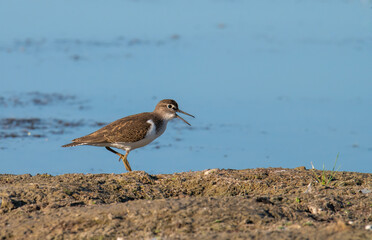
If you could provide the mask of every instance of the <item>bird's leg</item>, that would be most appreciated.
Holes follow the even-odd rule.
[[[129,153],[129,151],[126,151],[125,155],[123,155],[118,152],[114,150],[109,147],[104,147],[108,150],[114,153],[120,157],[119,160],[119,161],[122,160],[124,164],[127,171],[132,171],[132,170],[127,159],[127,157]]]
[[[125,156],[121,155],[120,160],[121,158],[123,162],[127,171],[132,171],[132,170],[127,159],[127,157],[129,153],[129,151],[126,151],[125,155],[123,155]]]

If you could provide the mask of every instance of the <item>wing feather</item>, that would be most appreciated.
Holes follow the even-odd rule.
[[[150,118],[150,113],[142,113],[140,116],[139,114],[126,117],[115,121],[88,135],[78,138],[73,140],[74,143],[81,143],[90,144],[105,143],[128,142],[136,142],[142,139],[146,136],[148,128],[152,125],[146,121]]]

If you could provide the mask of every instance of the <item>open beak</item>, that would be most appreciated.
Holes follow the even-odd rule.
[[[177,112],[190,116],[194,118],[196,118],[194,116],[183,111],[178,109]],[[189,123],[184,119],[178,115],[176,113],[176,117],[180,119],[190,126],[192,125]]]

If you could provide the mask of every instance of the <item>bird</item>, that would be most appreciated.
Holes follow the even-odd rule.
[[[145,112],[125,117],[110,123],[94,132],[79,138],[73,139],[71,143],[61,146],[64,147],[71,147],[85,145],[104,147],[109,151],[119,156],[119,161],[122,160],[127,171],[132,171],[127,158],[130,151],[147,145],[163,134],[166,129],[168,121],[177,118],[181,120],[190,126],[192,125],[176,113],[181,113],[195,118],[194,116],[179,109],[176,101],[172,99],[162,99],[156,106],[153,112]],[[111,148],[121,149],[125,151],[124,155]]]

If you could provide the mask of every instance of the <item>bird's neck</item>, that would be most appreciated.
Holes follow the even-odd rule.
[[[162,112],[154,112],[158,117],[167,123],[170,120],[174,119],[176,116],[176,115],[172,113]]]

